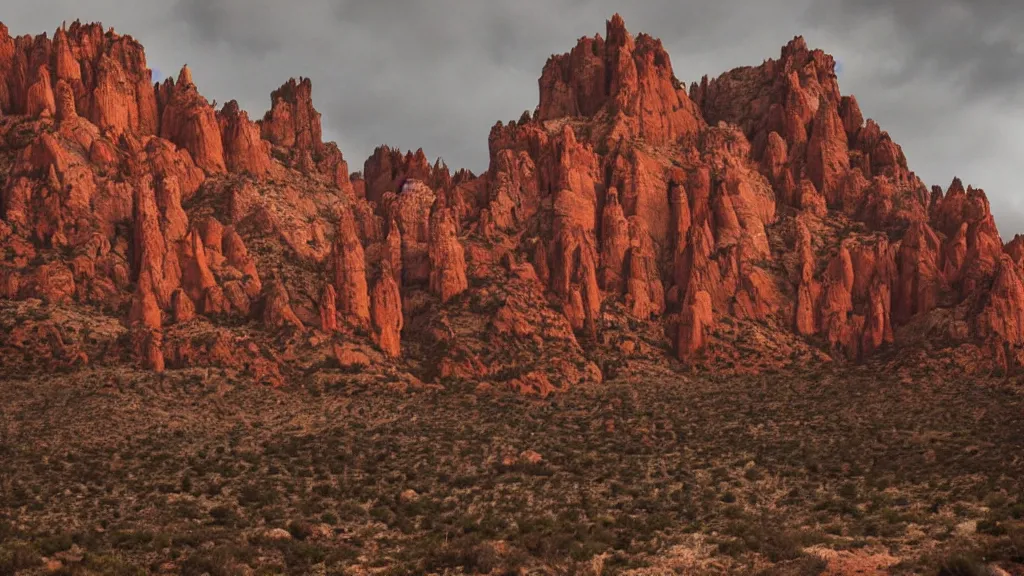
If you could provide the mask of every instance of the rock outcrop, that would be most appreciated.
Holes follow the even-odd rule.
[[[295,313],[291,305],[289,294],[283,283],[275,278],[268,287],[264,305],[263,320],[264,324],[271,328],[280,328],[290,326],[300,330],[305,327]]]
[[[703,125],[701,114],[673,73],[670,60],[660,41],[643,34],[635,39],[626,29],[623,19],[617,14],[607,22],[606,37],[582,38],[570,53],[553,57],[546,64],[540,80],[540,103],[536,119],[543,121],[570,116],[592,117],[602,112],[613,121],[610,132],[614,137],[641,138],[655,145],[667,144],[697,133]]]
[[[386,192],[400,193],[405,182],[412,180],[421,182],[430,189],[439,192],[447,192],[454,183],[447,166],[439,161],[433,165],[430,164],[423,150],[419,149],[415,152],[410,151],[404,154],[399,150],[384,145],[376,148],[372,156],[367,159],[364,165],[363,177],[365,189],[365,198],[372,202],[380,202]]]
[[[710,294],[704,291],[693,292],[689,302],[684,305],[678,333],[678,355],[681,360],[687,360],[695,353],[705,347],[709,331],[714,321]]]
[[[438,196],[422,181],[410,179],[403,182],[399,194],[387,193],[382,200],[383,209],[389,220],[395,223],[401,243],[401,260],[402,284],[429,284],[431,267],[429,252],[431,212]]]
[[[375,282],[371,296],[372,309],[372,321],[374,342],[386,354],[392,357],[397,357],[401,355],[401,332],[404,326],[401,297],[398,284],[394,279],[394,275],[389,260],[382,260],[378,277]]]
[[[226,170],[220,129],[212,106],[199,93],[193,81],[189,68],[185,66],[181,71],[176,82],[169,78],[161,85],[158,95],[158,104],[161,111],[160,136],[170,141],[189,152],[195,164],[209,173],[220,173]]]
[[[370,301],[366,273],[366,263],[363,247],[357,234],[354,220],[350,211],[342,210],[332,251],[332,256],[334,271],[334,290],[337,296],[337,311],[347,321],[360,326],[367,326],[370,319]]]
[[[313,359],[334,358],[346,370],[424,375],[425,380],[467,379],[541,395],[604,378],[587,357],[634,358],[660,337],[684,364],[736,371],[780,370],[810,361],[867,362],[913,349],[923,354],[961,354],[979,365],[1012,372],[1024,364],[1024,235],[1003,244],[984,192],[954,180],[947,190],[925,188],[892,138],[838,87],[833,58],[796,37],[773,59],[682,87],[659,40],[629,33],[616,15],[601,36],[580,39],[573,51],[549,59],[540,77],[538,109],[492,128],[488,139],[489,167],[481,176],[381,145],[354,175],[337,145],[325,142],[309,79],[291,79],[271,94],[271,109],[256,123],[232,100],[216,112],[194,85],[189,68],[155,86],[139,43],[94,24],[62,27],[52,37],[14,37],[0,24],[0,296],[112,321],[124,333],[90,349],[89,363],[132,361],[155,371],[214,365],[278,385],[307,374]]]
[[[262,176],[271,170],[270,143],[261,139],[261,132],[259,126],[249,120],[247,113],[241,110],[236,101],[232,100],[226,104],[217,115],[220,127],[226,167],[232,172],[247,172],[257,176]]]
[[[653,242],[642,220],[634,215],[629,222],[630,247],[627,254],[626,267],[628,274],[626,294],[627,308],[633,317],[645,320],[660,317],[665,310],[665,295]]]
[[[27,115],[33,117],[56,112],[55,88],[63,83],[70,88],[77,112],[99,128],[119,134],[127,131],[139,135],[149,135],[157,133],[159,120],[154,88],[142,46],[129,36],[120,36],[111,30],[105,32],[99,24],[82,24],[76,21],[71,26],[58,28],[51,40],[45,36],[11,38],[6,27],[0,26],[0,112],[11,115]]]
[[[271,94],[272,106],[259,124],[263,138],[274,145],[313,153],[322,151],[324,145],[322,141],[321,114],[314,109],[312,101],[312,81],[307,78],[296,79],[292,78]]]
[[[319,303],[319,307],[321,322],[321,330],[330,333],[338,329],[336,301],[336,289],[330,284],[325,284],[320,296]]]
[[[436,211],[431,219],[429,255],[431,268],[430,275],[430,289],[444,304],[468,288],[464,250],[457,236],[455,219],[451,209],[442,208]]]

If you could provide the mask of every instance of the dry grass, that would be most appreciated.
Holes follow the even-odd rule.
[[[278,391],[241,382],[204,381],[200,373],[176,373],[164,378],[99,370],[56,379],[0,383],[0,503],[0,573],[112,574],[445,573],[656,574],[671,572],[777,574],[819,574],[841,565],[878,565],[895,574],[968,574],[994,562],[1011,571],[1024,560],[1024,422],[1021,389],[1006,383],[931,380],[900,384],[865,368],[847,373],[717,379],[712,377],[617,381],[540,401],[502,394],[475,396],[468,387],[412,394],[354,389]],[[534,464],[517,456],[528,449],[544,457]]]

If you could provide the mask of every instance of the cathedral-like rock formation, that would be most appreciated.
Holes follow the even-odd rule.
[[[44,65],[37,69],[37,80],[29,87],[27,95],[26,108],[27,115],[34,118],[43,117],[52,117],[56,112],[56,104],[54,95],[50,80],[50,72],[47,66]]]
[[[338,329],[336,298],[336,291],[332,284],[326,283],[322,289],[319,301],[319,309],[321,322],[320,325],[322,331],[330,333]]]
[[[453,179],[447,166],[439,160],[433,165],[430,164],[422,148],[414,152],[410,151],[404,154],[400,150],[385,146],[379,146],[364,164],[363,179],[365,190],[364,197],[371,202],[380,202],[386,192],[401,193],[404,182],[414,180],[421,182],[429,188],[439,193],[446,192],[453,186]]]
[[[695,353],[705,346],[709,330],[714,320],[713,316],[711,296],[705,291],[693,292],[689,302],[684,305],[678,333],[678,355],[681,360],[687,360]]]
[[[374,341],[387,356],[396,357],[401,356],[401,332],[404,326],[404,322],[399,284],[394,280],[394,276],[389,260],[381,260],[379,275],[376,280],[371,294],[373,335]]]
[[[612,293],[621,294],[625,292],[626,286],[625,268],[627,255],[631,248],[629,224],[625,216],[615,188],[611,188],[607,193],[603,210],[601,234],[602,240],[600,284],[603,289]]]
[[[100,24],[82,24],[76,21],[68,27],[58,28],[51,40],[45,36],[23,36],[12,38],[6,26],[0,25],[0,112],[13,115],[24,114],[34,117],[56,111],[54,88],[63,82],[71,89],[76,110],[101,130],[109,129],[116,133],[130,132],[139,135],[151,135],[157,133],[159,121],[154,87],[142,46],[129,36],[120,36],[111,30],[105,32]]]
[[[217,364],[275,384],[304,373],[310,359],[361,346],[374,357],[366,369],[413,371],[435,378],[501,379],[508,388],[546,392],[603,378],[584,353],[619,354],[636,348],[619,338],[622,331],[665,334],[665,361],[748,371],[793,366],[796,348],[832,362],[864,362],[912,347],[938,354],[967,349],[976,364],[1016,371],[1024,359],[1024,236],[1003,244],[984,192],[954,180],[946,190],[926,187],[909,167],[902,150],[837,83],[832,57],[794,37],[775,58],[682,87],[661,42],[644,34],[633,36],[615,15],[602,35],[581,39],[570,53],[551,57],[540,74],[538,109],[492,127],[487,143],[490,163],[481,176],[381,145],[354,175],[337,145],[325,142],[309,78],[291,79],[271,94],[271,109],[256,123],[232,100],[217,111],[198,91],[189,68],[155,86],[139,43],[94,24],[73,23],[49,37],[14,37],[0,24],[0,263],[0,297],[37,306],[74,308],[79,316],[116,319],[131,337],[110,342],[96,362],[121,362],[123,344],[139,366],[158,371]]]
[[[260,123],[263,138],[274,145],[311,152],[319,152],[323,149],[321,121],[321,114],[314,109],[312,101],[312,81],[306,77],[298,80],[292,78],[271,94],[272,108],[266,114]]]
[[[540,81],[540,104],[537,118],[542,121],[569,116],[592,117],[603,111],[613,122],[610,132],[616,137],[639,137],[655,145],[668,144],[698,132],[703,124],[700,112],[688,96],[685,89],[674,76],[669,57],[659,40],[643,34],[635,39],[626,29],[623,19],[617,13],[607,24],[606,37],[583,38],[569,54],[552,57],[545,66]]]
[[[346,320],[358,325],[367,325],[370,319],[370,303],[366,271],[366,264],[363,247],[357,234],[354,220],[350,211],[342,210],[332,251],[334,274],[333,293],[329,299],[333,303],[337,294],[336,309]]]
[[[452,209],[441,209],[436,211],[431,219],[429,254],[431,267],[430,278],[430,289],[444,304],[468,288],[464,250],[456,235],[456,224]]]
[[[224,149],[225,161],[227,169],[233,172],[248,172],[256,176],[262,176],[271,170],[272,166],[270,155],[270,143],[261,139],[261,132],[258,125],[250,121],[247,113],[241,110],[236,101],[229,101],[217,115]]]
[[[628,271],[626,298],[627,308],[635,318],[645,320],[662,315],[665,310],[665,295],[653,242],[641,218],[634,215],[629,222],[630,247],[627,254],[626,267]]]
[[[408,179],[402,183],[399,193],[388,192],[381,200],[381,205],[387,219],[396,224],[391,230],[397,230],[397,237],[401,243],[401,267],[403,284],[428,284],[430,279],[431,265],[429,252],[431,215],[437,196],[423,181]]]
[[[220,173],[226,170],[221,134],[214,110],[204,97],[200,95],[193,81],[189,68],[185,66],[181,71],[176,82],[169,78],[161,85],[158,95],[158,103],[161,111],[160,136],[170,141],[189,152],[197,166],[210,173]]]
[[[271,328],[279,328],[290,326],[302,330],[304,326],[293,310],[290,301],[290,296],[283,283],[278,279],[273,279],[269,285],[265,299],[263,317],[264,324]]]

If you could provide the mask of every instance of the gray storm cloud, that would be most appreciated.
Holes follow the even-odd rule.
[[[926,182],[946,186],[955,174],[988,192],[1004,240],[1024,231],[1024,197],[1018,193],[1017,164],[1024,155],[1024,107],[1019,105],[1024,81],[1024,11],[1017,0],[663,0],[632,2],[604,0],[304,0],[300,3],[261,0],[15,0],[2,17],[14,34],[50,32],[64,20],[97,20],[138,38],[146,47],[150,65],[167,75],[188,61],[201,92],[220,103],[234,98],[256,118],[269,107],[269,93],[291,76],[309,76],[314,82],[314,103],[323,114],[325,136],[337,141],[354,169],[381,143],[408,149],[423,147],[429,156],[442,156],[451,167],[487,168],[487,132],[496,121],[513,119],[537,105],[537,79],[548,55],[569,50],[578,37],[603,32],[605,20],[618,10],[632,32],[646,32],[663,39],[677,74],[684,83],[777,56],[780,47],[797,33],[842,61],[841,89],[857,96],[866,115],[875,119],[903,146],[911,166]]]

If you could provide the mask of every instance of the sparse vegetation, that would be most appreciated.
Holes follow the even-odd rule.
[[[73,386],[54,382],[5,382],[0,389],[8,429],[35,441],[7,442],[0,447],[15,473],[4,476],[0,525],[0,573],[37,573],[56,560],[62,574],[208,574],[342,572],[356,565],[390,570],[389,574],[579,573],[599,565],[603,575],[687,565],[701,573],[821,574],[829,562],[821,550],[855,559],[892,554],[891,571],[898,574],[985,574],[992,562],[1010,566],[1024,562],[1024,465],[1010,456],[1022,448],[1020,389],[993,382],[895,383],[862,368],[845,377],[682,378],[659,382],[617,380],[540,401],[503,393],[475,396],[455,380],[443,391],[406,394],[382,390],[277,392],[253,385],[171,380],[158,385],[147,375],[132,376],[133,386],[109,387],[78,372]]]

